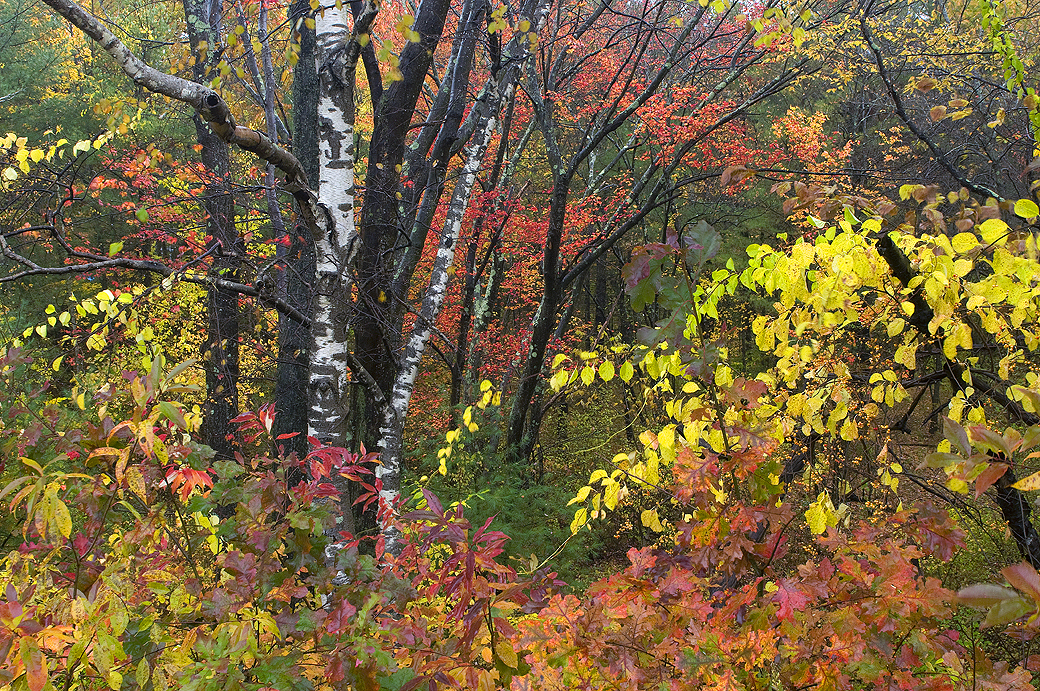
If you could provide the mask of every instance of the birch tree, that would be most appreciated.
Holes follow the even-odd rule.
[[[486,159],[505,118],[520,103],[531,116],[517,149],[537,140],[552,180],[541,268],[543,296],[532,320],[530,350],[519,364],[520,376],[511,411],[507,441],[514,458],[524,458],[537,434],[539,415],[535,401],[545,355],[569,289],[573,294],[597,260],[691,180],[680,177],[687,155],[697,143],[806,72],[806,60],[782,58],[713,121],[711,127],[664,158],[650,156],[645,168],[629,180],[622,164],[640,146],[651,152],[657,143],[632,136],[642,108],[673,81],[696,81],[706,88],[699,108],[715,103],[767,54],[735,18],[737,8],[661,3],[637,9],[609,0],[586,7],[532,0],[515,5],[493,5],[487,0],[423,0],[393,28],[405,39],[398,55],[389,49],[384,6],[367,0],[306,8],[298,3],[293,13],[303,51],[308,8],[314,10],[314,68],[297,69],[299,76],[317,81],[316,124],[308,128],[303,107],[294,126],[301,148],[306,134],[317,133],[317,179],[307,175],[299,159],[281,146],[266,72],[270,56],[260,55],[255,99],[267,116],[266,134],[238,126],[227,102],[196,73],[196,82],[160,72],[137,58],[103,23],[70,0],[44,0],[50,7],[97,42],[138,86],[189,105],[199,116],[200,133],[257,155],[285,177],[280,186],[294,197],[304,242],[314,249],[315,260],[309,313],[304,314],[306,301],[260,282],[248,286],[227,278],[233,266],[218,268],[209,283],[260,297],[311,331],[309,349],[298,340],[283,343],[288,354],[309,350],[308,435],[327,445],[378,451],[383,508],[392,508],[399,496],[405,421],[419,370],[432,339],[447,341],[435,327],[449,285],[464,218],[478,180],[488,166],[493,171],[484,188],[508,185],[520,154],[499,146],[492,163]],[[561,249],[574,182],[588,170],[584,194],[595,194],[609,184],[629,184],[624,203],[610,212],[576,257],[566,258]],[[357,103],[365,92],[356,81],[363,66],[373,121],[365,159],[357,160]],[[556,94],[583,79],[604,87],[602,93],[584,95],[595,104],[574,118]],[[341,528],[355,534],[373,534],[378,528],[371,514],[357,514]],[[420,259],[428,240],[438,248],[428,277],[418,286]],[[188,12],[189,24],[217,11],[220,3]],[[357,204],[355,167],[364,167],[364,200]],[[492,270],[479,301],[486,306],[496,284]],[[268,176],[268,204],[272,218],[280,216]],[[472,358],[458,351],[453,356],[460,375]],[[487,322],[486,310],[474,310],[477,329]],[[475,302],[480,292],[475,282],[465,292]],[[342,500],[350,505],[350,487],[341,484]],[[386,530],[393,551],[396,536]],[[233,231],[233,213],[224,230]]]

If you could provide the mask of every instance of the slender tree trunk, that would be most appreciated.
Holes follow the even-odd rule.
[[[239,314],[237,293],[211,286],[207,291],[207,330],[202,353],[206,375],[207,395],[201,432],[203,441],[216,451],[218,458],[232,458],[236,447],[235,432],[231,420],[238,415],[237,385],[239,374]],[[208,176],[205,203],[209,248],[213,253],[212,274],[224,279],[236,280],[244,248],[235,228],[233,199],[229,185],[230,159],[228,145],[209,128],[196,113],[194,119],[198,141],[201,147],[201,159]],[[197,82],[207,81],[221,42],[222,5],[218,0],[184,0],[189,42],[195,55],[194,74]]]
[[[531,342],[511,408],[506,438],[507,450],[514,462],[520,462],[527,458],[534,441],[528,431],[528,414],[537,388],[541,381],[541,374],[547,347],[556,326],[556,319],[561,297],[561,283],[559,275],[560,246],[566,214],[570,180],[570,176],[561,174],[555,181],[550,202],[549,221],[543,258],[543,294],[532,323]]]
[[[478,169],[484,158],[492,133],[497,129],[497,116],[492,111],[468,151],[465,164],[453,192],[428,286],[411,335],[405,347],[389,401],[384,407],[380,444],[381,462],[376,471],[382,482],[382,497],[388,504],[393,505],[399,495],[402,457],[404,424],[422,357],[440,311],[450,278],[450,273],[464,214],[468,206]],[[394,530],[383,530],[387,540],[386,549],[394,553],[400,548],[399,537]]]
[[[285,434],[296,434],[280,443],[288,454],[294,452],[301,458],[307,453],[309,369],[311,338],[310,328],[279,313],[278,368],[275,395],[276,416],[273,430],[276,437]],[[308,0],[294,0],[290,13],[300,39],[300,57],[294,69],[292,126],[293,150],[310,180],[319,180],[317,126],[318,81],[314,28],[307,28],[305,19],[311,15]],[[305,314],[311,314],[311,289],[315,274],[314,246],[306,229],[296,226],[286,230],[290,244],[283,257],[282,285],[288,302]]]

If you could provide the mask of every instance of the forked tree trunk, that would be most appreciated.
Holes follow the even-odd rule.
[[[399,495],[402,464],[404,423],[423,355],[441,309],[450,278],[463,217],[468,206],[478,169],[483,160],[490,140],[498,125],[497,106],[488,116],[466,153],[466,161],[454,188],[431,273],[431,277],[412,331],[404,350],[389,400],[384,405],[380,441],[381,461],[376,471],[383,484],[382,497],[385,502],[393,506]],[[391,527],[384,530],[386,549],[396,554],[400,548],[398,532]],[[497,88],[492,99],[498,101]]]

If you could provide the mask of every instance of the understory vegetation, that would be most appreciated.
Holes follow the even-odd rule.
[[[683,2],[421,0],[416,2],[305,2],[5,0],[0,14],[0,691],[412,689],[1032,689],[1040,669],[1040,538],[1033,515],[1040,489],[1040,99],[1036,93],[1038,8],[1015,0]]]

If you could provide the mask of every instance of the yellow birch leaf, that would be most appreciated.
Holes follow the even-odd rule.
[[[495,652],[499,659],[509,667],[516,670],[518,664],[518,658],[516,653],[509,642],[501,639],[495,646]]]
[[[808,526],[813,535],[819,535],[825,532],[827,525],[827,516],[823,505],[825,498],[825,493],[821,493],[816,501],[811,504],[809,508],[805,513]]]
[[[619,502],[621,485],[616,481],[611,481],[605,488],[603,500],[603,505],[610,510],[614,510]]]
[[[568,506],[576,503],[580,503],[585,502],[588,496],[592,490],[592,486],[584,486],[578,491],[577,495],[568,502]]]
[[[1034,201],[1027,199],[1019,199],[1014,206],[1014,212],[1016,215],[1025,219],[1031,219],[1040,215],[1040,208]]]
[[[1040,471],[1019,480],[1011,486],[1015,488],[1024,491],[1040,490]]]
[[[570,533],[575,534],[588,523],[588,512],[586,508],[582,507],[577,510],[570,526]]]
[[[655,532],[663,532],[663,527],[659,519],[658,514],[656,509],[648,509],[641,512],[641,521],[643,526],[649,528]]]

